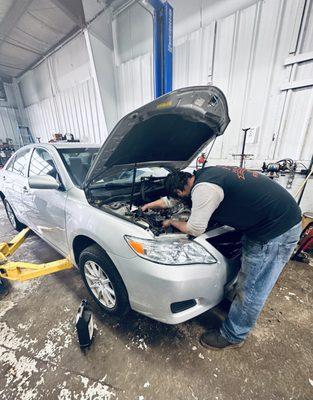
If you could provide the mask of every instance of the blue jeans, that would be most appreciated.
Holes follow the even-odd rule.
[[[285,265],[289,260],[292,253],[299,239],[301,231],[301,222],[283,234],[265,243],[254,241],[244,237],[243,240],[242,265],[239,273],[235,297],[230,308],[229,314],[221,326],[220,331],[223,337],[230,342],[235,343],[243,341],[255,324],[260,313],[272,289]]]

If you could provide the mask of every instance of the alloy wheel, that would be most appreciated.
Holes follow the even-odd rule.
[[[101,304],[110,309],[114,308],[116,304],[116,296],[114,288],[110,280],[106,274],[96,262],[90,260],[85,262],[84,267],[84,271],[87,283],[91,291]]]

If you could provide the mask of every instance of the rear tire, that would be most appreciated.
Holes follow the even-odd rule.
[[[129,312],[130,308],[127,291],[123,281],[114,264],[102,248],[95,244],[83,250],[79,258],[79,267],[85,284],[92,297],[99,307],[109,315],[122,317]]]
[[[19,221],[16,217],[14,212],[9,202],[5,199],[3,199],[3,202],[7,216],[13,228],[18,232],[25,228],[26,226]]]

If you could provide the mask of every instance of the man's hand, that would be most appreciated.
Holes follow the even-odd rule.
[[[141,207],[141,210],[144,212],[148,210],[149,208],[149,203],[144,205]]]
[[[170,227],[172,222],[170,219],[166,219],[168,220],[164,220],[162,223],[163,228],[166,229]]]
[[[188,233],[187,224],[185,221],[181,221],[168,219],[166,220],[164,220],[162,224],[164,229],[169,228],[167,227],[172,226],[174,227],[183,233]]]
[[[141,207],[141,210],[144,212],[148,210],[149,209],[164,209],[169,207],[167,205],[162,198],[161,198],[157,200],[146,204]]]

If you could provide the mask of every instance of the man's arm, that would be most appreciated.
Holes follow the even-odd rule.
[[[164,209],[173,207],[176,203],[177,201],[174,199],[168,199],[167,197],[163,197],[155,201],[148,203],[141,207],[142,211],[145,211],[149,209]]]
[[[173,220],[169,219],[162,222],[164,223],[162,224],[164,228],[168,228],[170,225],[174,227],[183,233],[189,233],[188,230],[187,226],[187,222],[183,221]]]
[[[205,232],[209,221],[213,213],[224,198],[224,192],[222,188],[217,185],[209,183],[200,183],[193,188],[192,195],[192,203],[191,216],[187,222],[171,220],[164,221],[163,225],[165,228],[171,225],[182,232],[187,233],[193,236],[198,236]]]

